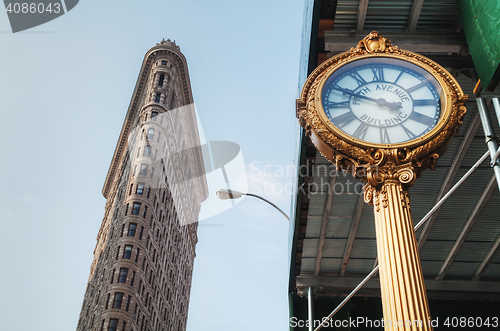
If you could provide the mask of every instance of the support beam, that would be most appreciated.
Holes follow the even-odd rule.
[[[425,286],[428,291],[464,292],[472,292],[500,294],[500,283],[492,281],[484,281],[478,282],[458,280],[445,280],[425,279]],[[363,278],[351,277],[329,277],[301,276],[297,276],[297,286],[305,288],[311,287],[318,288],[324,288],[324,290],[333,289],[345,289],[347,292],[357,287]],[[371,278],[362,288],[372,289],[376,289],[380,288],[380,279]]]
[[[413,6],[410,15],[410,17],[407,28],[407,31],[411,32],[415,32],[416,28],[421,12],[423,6],[424,0],[414,0]]]
[[[497,122],[500,123],[500,102],[498,98],[498,97],[496,98],[492,98],[492,102],[494,106],[495,111],[497,119]]]
[[[358,6],[357,26],[357,31],[359,32],[363,31],[366,17],[367,9],[369,1],[370,0],[360,0],[359,7]]]
[[[482,276],[491,262],[498,252],[500,247],[500,235],[498,235],[497,238],[488,252],[473,276],[472,281],[478,281]]]
[[[334,191],[334,187],[336,179],[336,175],[330,178],[328,191],[326,199],[320,233],[320,237],[319,239],[316,259],[315,270],[314,274],[315,276],[319,275],[324,247],[329,219],[331,207]]]
[[[461,33],[419,33],[397,32],[391,32],[383,35],[390,40],[392,44],[398,46],[399,48],[419,53],[446,53],[461,54],[462,48],[467,46],[466,40]],[[332,52],[342,52],[356,46],[358,42],[366,36],[366,32],[358,32],[350,35],[348,31],[325,31],[325,51]]]
[[[497,187],[495,175],[493,175],[490,180],[472,212],[458,237],[449,253],[438,274],[436,277],[437,281],[443,279],[445,275],[466,239],[471,230],[493,192],[493,189]]]
[[[308,295],[308,315],[309,325],[308,329],[309,331],[313,331],[314,329],[314,294],[313,289],[312,287],[308,287],[307,291]]]
[[[342,268],[341,270],[340,277],[344,277],[349,259],[352,248],[353,242],[355,238],[357,230],[363,209],[363,207],[365,204],[364,199],[364,195],[360,194],[358,199],[356,208],[352,223],[350,230],[349,235],[344,253],[342,264]]]
[[[470,146],[476,133],[480,123],[480,118],[478,112],[476,112],[465,134],[461,144],[458,150],[450,168],[444,181],[440,191],[437,196],[435,204],[448,192],[452,185],[455,177],[465,157],[466,153]],[[418,240],[419,249],[421,250],[430,232],[432,226],[434,222],[438,215],[438,213],[434,213],[429,220],[425,223],[421,232],[420,233]]]
[[[485,98],[475,98],[478,106],[478,111],[480,115],[482,125],[491,159],[492,161],[499,149],[499,145],[490,116],[488,107]],[[498,184],[500,190],[500,166],[498,162],[492,165]]]

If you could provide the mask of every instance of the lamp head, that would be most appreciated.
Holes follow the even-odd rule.
[[[242,194],[241,192],[233,190],[225,189],[218,189],[216,193],[217,197],[222,200],[232,199],[236,199],[241,198]]]

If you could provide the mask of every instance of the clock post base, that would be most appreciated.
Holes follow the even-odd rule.
[[[381,188],[368,187],[365,196],[366,202],[373,203],[374,208],[381,293],[385,326],[385,330],[432,330],[429,310],[425,287],[416,239],[412,221],[408,191],[398,181],[386,181]]]

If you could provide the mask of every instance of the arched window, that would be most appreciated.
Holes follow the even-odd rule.
[[[148,131],[147,135],[147,139],[153,140],[155,132],[156,131],[152,128],[151,127]]]
[[[158,112],[152,112],[151,115],[151,119],[152,121],[156,121],[156,117],[158,116]]]
[[[163,86],[165,75],[162,73],[160,76],[158,86]]]
[[[144,149],[143,156],[145,157],[149,157],[150,155],[151,150],[151,146],[145,146]]]
[[[157,93],[155,98],[155,102],[159,103],[160,102],[161,94],[162,93]]]

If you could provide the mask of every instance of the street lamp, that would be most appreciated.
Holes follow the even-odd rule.
[[[216,193],[217,197],[222,200],[233,199],[237,199],[242,197],[242,195],[250,196],[255,197],[262,200],[266,202],[274,207],[284,215],[289,222],[290,219],[286,213],[273,203],[266,199],[257,195],[249,193],[243,193],[235,190],[225,189],[218,189]]]

